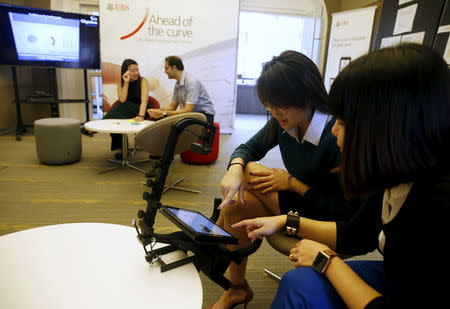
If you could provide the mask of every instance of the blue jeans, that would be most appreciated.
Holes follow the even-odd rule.
[[[282,278],[276,294],[271,306],[272,309],[300,308],[319,309],[342,309],[347,308],[345,304],[327,278],[319,274],[312,267],[302,267],[288,271]],[[373,288],[382,294],[384,294],[385,281],[384,276],[384,269],[382,261],[350,261],[346,263],[359,275],[359,277]]]

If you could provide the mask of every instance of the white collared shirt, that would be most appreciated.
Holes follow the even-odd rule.
[[[306,141],[316,146],[318,146],[324,129],[327,123],[332,119],[332,115],[325,114],[319,111],[315,111],[311,121],[303,137],[302,142]],[[298,127],[288,130],[284,131],[294,138],[299,142],[298,137]]]
[[[402,183],[398,185],[391,188],[385,190],[383,198],[382,213],[382,225],[386,224],[392,221],[396,216],[400,210],[408,195],[412,187],[413,183],[411,182],[409,183]],[[385,236],[383,230],[380,233],[378,238],[379,242],[379,247],[382,253],[384,250],[385,240]]]

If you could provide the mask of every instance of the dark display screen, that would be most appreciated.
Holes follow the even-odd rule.
[[[188,226],[196,232],[200,234],[215,236],[219,236],[234,237],[223,229],[215,224],[203,215],[200,213],[183,209],[174,208],[165,206],[167,210],[168,210],[187,226]]]
[[[37,9],[0,4],[0,64],[9,65],[19,65],[53,67],[73,68],[100,69],[99,17],[96,16]]]

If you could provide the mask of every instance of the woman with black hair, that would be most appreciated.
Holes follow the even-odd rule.
[[[288,272],[281,281],[271,308],[448,308],[448,279],[450,275],[446,250],[449,236],[448,222],[450,215],[450,70],[442,57],[427,47],[413,44],[406,44],[373,52],[350,63],[336,78],[330,90],[330,104],[332,113],[337,119],[332,131],[343,154],[340,170],[344,191],[348,197],[379,192],[348,222],[323,222],[300,218],[298,236],[303,239],[292,249],[289,257],[297,268]],[[254,239],[280,231],[285,225],[286,216],[276,216],[242,221],[234,226],[240,228],[246,227],[249,238]],[[334,252],[346,254],[364,254],[378,248],[383,253],[384,261],[356,261],[344,262]]]
[[[148,82],[146,78],[140,76],[137,62],[132,59],[125,59],[122,64],[121,69],[121,83],[117,86],[119,103],[110,110],[102,119],[129,119],[133,118],[136,121],[143,121],[145,117],[146,113],[148,97]],[[112,141],[111,146],[111,150],[122,149],[122,139],[120,134],[111,134]]]
[[[257,81],[257,89],[260,100],[272,117],[261,130],[248,141],[240,146],[233,152],[227,172],[221,181],[221,189],[224,199],[220,206],[221,213],[217,223],[229,231],[232,225],[240,220],[263,216],[285,214],[292,210],[304,216],[320,220],[343,220],[351,218],[359,204],[346,201],[340,189],[337,174],[331,171],[339,165],[339,150],[331,131],[334,121],[328,112],[327,95],[322,78],[315,64],[307,56],[295,51],[285,51],[264,65],[261,75]],[[240,264],[231,263],[229,270],[230,280],[233,284],[232,288],[225,292],[213,308],[230,308],[236,304],[247,303],[252,299],[253,294],[245,279],[246,259]],[[263,158],[269,150],[279,145],[283,162],[286,170],[266,167],[255,162]],[[230,245],[229,249],[233,250],[249,245],[251,241],[247,236],[246,230],[242,228],[232,232],[239,240],[239,245]]]

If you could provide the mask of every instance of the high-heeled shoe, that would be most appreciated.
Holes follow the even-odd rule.
[[[244,304],[244,308],[247,308],[248,303],[253,299],[254,295],[252,290],[248,284],[247,280],[244,280],[244,283],[241,285],[231,285],[230,289],[233,290],[244,290],[245,292],[245,298],[241,301],[233,304],[228,308],[230,309],[234,308],[239,305]],[[206,307],[203,307],[203,309],[214,309],[214,307],[216,303],[213,304]]]

